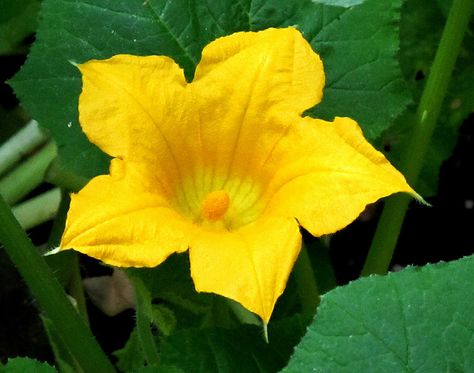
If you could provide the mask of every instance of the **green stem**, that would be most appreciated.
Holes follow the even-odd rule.
[[[414,126],[408,143],[404,152],[400,168],[411,185],[415,186],[437,121],[450,79],[474,5],[473,0],[454,0],[449,14],[426,85],[424,88],[416,114]],[[389,199],[385,206],[370,248],[362,273],[363,277],[372,274],[382,274],[387,273],[410,200],[407,195],[398,195]]]
[[[65,228],[65,224],[68,210],[69,210],[70,198],[69,193],[64,190],[61,190],[61,198],[57,214],[50,232],[48,239],[47,245],[49,248],[54,247],[58,247],[60,243],[61,238]]]
[[[56,365],[60,373],[61,372],[65,372],[84,373],[80,366],[71,354],[66,346],[55,329],[54,325],[47,317],[41,316],[42,322],[48,338],[49,342],[55,358]]]
[[[134,286],[136,301],[136,326],[140,342],[145,355],[145,359],[149,365],[158,364],[159,362],[159,357],[157,347],[151,330],[152,314],[152,306],[150,293],[141,280],[141,279],[136,276],[130,275],[130,278]]]
[[[69,171],[62,168],[58,159],[54,159],[46,170],[45,180],[50,183],[69,191],[77,192],[84,187],[88,183],[88,179]]]
[[[87,324],[89,324],[86,302],[82,280],[80,273],[79,258],[79,254],[72,250],[70,250],[62,253],[62,258],[58,255],[49,256],[47,259],[48,264],[55,274],[67,273],[68,277],[65,286],[70,294],[77,301],[77,310]],[[60,241],[65,225],[67,213],[69,208],[70,198],[68,193],[62,190],[61,195],[61,200],[56,218],[52,227],[48,241],[48,247],[50,248],[59,246]]]
[[[48,137],[40,129],[37,122],[32,119],[28,124],[0,146],[0,175],[4,174],[9,169],[37,147],[45,143]]]
[[[337,287],[336,277],[329,252],[330,238],[326,236],[313,241],[308,246],[308,253],[311,253],[312,263],[316,284],[321,295]]]
[[[85,323],[89,326],[89,321],[86,304],[86,301],[84,293],[84,289],[80,272],[78,253],[73,252],[73,256],[72,261],[70,268],[71,274],[70,282],[68,285],[68,290],[70,294],[76,301],[77,310],[82,317]]]
[[[10,205],[20,200],[44,181],[45,172],[51,162],[56,156],[56,147],[54,143],[50,142],[34,155],[16,168],[2,179],[0,181],[0,193],[6,201]]]
[[[51,320],[64,343],[85,372],[115,372],[114,368],[101,349],[59,284],[43,259],[24,232],[19,224],[15,219],[4,199],[0,195],[0,240],[11,260],[17,268],[33,295],[37,300],[46,317]]]
[[[320,301],[319,292],[309,255],[304,243],[298,258],[295,264],[294,275],[302,308],[303,314],[312,317],[315,313]]]
[[[61,198],[61,192],[59,188],[55,188],[13,207],[12,211],[18,221],[24,230],[28,230],[54,218],[58,210]]]

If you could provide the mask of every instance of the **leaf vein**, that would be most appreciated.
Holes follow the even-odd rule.
[[[188,58],[191,63],[195,66],[197,62],[196,58],[192,56],[183,44],[178,35],[174,34],[169,26],[164,20],[163,14],[166,8],[171,2],[167,1],[160,15],[151,5],[148,1],[146,4],[150,10],[154,15],[156,20],[160,23],[165,32],[170,35],[175,42],[182,51],[184,56]]]

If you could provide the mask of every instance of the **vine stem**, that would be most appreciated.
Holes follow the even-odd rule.
[[[430,71],[428,79],[423,91],[417,110],[414,124],[410,138],[404,150],[400,168],[411,185],[415,186],[437,121],[455,63],[461,47],[462,40],[467,28],[474,6],[474,0],[454,0]],[[406,195],[396,195],[387,200],[378,225],[362,272],[362,276],[373,274],[383,274],[387,272],[393,255],[407,209],[411,198]]]
[[[297,285],[297,289],[301,304],[303,314],[309,317],[313,317],[320,302],[320,296],[318,287],[316,281],[316,279],[306,246],[303,244],[294,268],[294,277]]]
[[[9,204],[13,204],[21,199],[44,181],[44,177],[46,170],[51,162],[56,156],[57,152],[55,143],[51,141],[32,156],[0,180],[0,193]]]
[[[159,362],[159,356],[156,344],[151,330],[152,316],[152,306],[150,293],[139,277],[135,276],[128,272],[129,277],[133,284],[135,292],[136,304],[136,323],[137,331],[140,343],[143,350],[146,362],[150,365],[157,365]]]
[[[9,169],[37,147],[43,144],[47,141],[47,135],[40,129],[38,124],[35,120],[31,120],[26,126],[19,131],[4,143],[0,148],[0,175],[4,174]]]
[[[86,302],[80,269],[79,253],[73,250],[69,250],[59,255],[48,256],[46,260],[51,269],[56,276],[61,276],[62,272],[66,274],[65,276],[68,280],[65,285],[68,292],[75,299],[77,311],[83,318],[87,325],[89,325],[89,320],[87,311]],[[62,235],[64,231],[68,209],[69,209],[70,199],[69,194],[65,191],[61,189],[61,197],[57,213],[51,229],[47,244],[47,248],[54,248],[59,246]]]
[[[61,198],[61,192],[59,188],[54,188],[38,196],[32,198],[13,207],[12,211],[18,221],[24,230],[28,230],[54,218],[55,217],[59,207]]]
[[[13,215],[4,199],[0,195],[0,240],[9,256],[47,317],[52,323],[63,341],[78,363],[85,372],[115,372],[114,368],[101,349],[88,328],[64,292],[43,258],[31,242]]]

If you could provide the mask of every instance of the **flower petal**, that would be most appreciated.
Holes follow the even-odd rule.
[[[383,154],[375,150],[365,139],[358,124],[350,118],[337,118],[332,123],[309,118],[304,118],[294,125],[285,140],[280,142],[273,154],[276,172],[266,190],[267,207],[265,213],[278,214],[296,217],[301,225],[316,236],[332,233],[344,227],[357,218],[365,206],[393,193],[406,192],[417,198],[419,197],[407,183],[404,177],[386,159]]]
[[[277,300],[283,291],[302,244],[297,220],[315,236],[333,232],[353,221],[367,204],[389,194],[404,191],[416,195],[399,172],[365,140],[358,125],[349,118],[336,118],[333,123],[301,117],[303,111],[321,101],[324,78],[323,63],[296,29],[267,29],[257,33],[239,33],[219,39],[205,47],[193,83],[187,84],[180,68],[168,57],[140,57],[121,55],[102,61],[91,61],[79,66],[83,76],[83,91],[80,97],[79,108],[81,125],[89,139],[115,158],[112,162],[110,175],[96,177],[80,193],[73,195],[61,249],[73,248],[113,265],[124,266],[157,266],[172,253],[190,250],[191,273],[197,290],[216,293],[234,299],[268,323]]]
[[[196,135],[190,132],[196,119],[193,101],[189,102],[189,94],[182,70],[171,58],[160,56],[151,56],[143,57],[127,55],[117,55],[107,60],[93,60],[78,66],[83,76],[83,87],[79,102],[79,110],[81,127],[91,141],[112,156],[131,161],[150,165],[148,168],[169,192],[169,198],[177,198],[174,192],[179,191],[181,211],[186,211],[197,204],[196,197],[192,192],[192,165],[189,154],[196,154],[195,158],[199,159],[195,141]],[[186,146],[192,147],[190,151]]]
[[[265,323],[268,323],[276,301],[283,291],[292,268],[301,248],[301,236],[297,223],[294,219],[270,217],[253,223],[231,232],[200,230],[192,240],[189,250],[190,254],[191,274],[197,291],[210,292],[225,296],[238,302],[251,311],[259,315]]]
[[[158,151],[169,160],[169,164],[174,164],[169,148],[170,144],[165,136],[166,128],[176,124],[176,108],[183,105],[186,84],[182,70],[171,58],[160,56],[151,56],[143,57],[128,55],[117,55],[105,60],[92,60],[78,66],[82,74],[83,86],[79,101],[79,111],[81,127],[91,141],[111,156],[131,159],[148,160]]]
[[[194,81],[188,86],[195,92],[193,96],[201,119],[197,120],[199,132],[195,139],[202,144],[203,164],[214,171],[202,183],[205,189],[220,189],[233,180],[238,179],[243,181],[263,164],[274,146],[285,133],[292,120],[299,117],[302,112],[320,101],[324,82],[324,74],[321,60],[297,29],[287,28],[285,29],[270,29],[259,32],[243,32],[220,38],[205,47],[202,53],[202,59],[197,67]],[[231,188],[239,189],[239,183],[235,183]]]
[[[116,159],[112,162],[111,175],[102,175],[93,179],[77,194],[72,195],[66,226],[60,246],[62,250],[71,248],[115,266],[153,267],[161,263],[172,253],[186,251],[188,238],[191,227],[169,204],[157,190],[151,191],[146,186],[151,182],[143,178],[140,165],[125,165],[123,161]]]
[[[260,32],[240,32],[220,38],[206,46],[202,52],[202,58],[196,69],[194,83],[199,82],[208,85],[217,86],[221,92],[224,84],[231,95],[227,97],[233,105],[248,102],[242,109],[251,109],[249,105],[256,108],[275,106],[282,106],[282,110],[299,114],[320,102],[325,79],[321,60],[298,30],[291,28],[277,29],[271,28]],[[237,102],[229,98],[238,98]]]

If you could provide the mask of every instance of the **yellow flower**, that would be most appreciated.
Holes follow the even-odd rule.
[[[277,299],[283,291],[301,245],[300,225],[316,236],[332,233],[344,227],[356,218],[366,205],[395,192],[407,192],[416,195],[399,172],[365,140],[357,123],[348,118],[337,118],[331,122],[301,116],[302,112],[321,101],[325,77],[321,60],[297,30],[288,28],[251,32],[242,32],[218,39],[205,47],[193,81],[188,84],[179,66],[169,57],[118,55],[106,60],[94,60],[78,65],[83,77],[83,88],[79,101],[80,123],[89,140],[113,157],[109,175],[96,176],[72,200],[60,249],[71,248],[116,266],[154,267],[163,262],[170,254],[189,250],[191,273],[197,291],[211,292],[236,300],[268,322]]]

